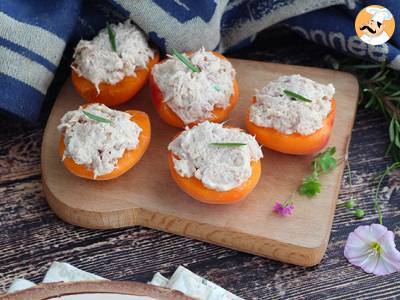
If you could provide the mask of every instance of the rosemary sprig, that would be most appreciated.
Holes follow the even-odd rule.
[[[115,37],[116,37],[115,33],[112,29],[109,23],[107,23],[107,30],[111,46],[112,50],[115,52],[117,52],[116,41]]]
[[[283,91],[287,96],[291,97],[291,100],[296,101],[311,102],[313,102],[309,99],[305,98],[305,97],[294,92],[286,89]]]
[[[213,146],[226,147],[238,147],[247,145],[246,143],[232,142],[228,142],[224,143],[220,142],[221,143],[215,142],[217,143],[211,143],[209,144]]]
[[[324,58],[332,67],[353,73],[357,76],[360,87],[359,103],[366,108],[380,110],[388,122],[389,141],[387,149],[386,155],[391,154],[395,162],[400,162],[400,72],[394,70],[383,64],[374,64],[356,59],[345,59],[338,61],[330,55]]]
[[[108,124],[112,123],[112,121],[108,119],[98,116],[84,110],[82,112],[89,118],[99,122],[108,123]]]
[[[172,49],[172,51],[173,55],[177,58],[191,70],[194,72],[200,72],[200,68],[196,66],[188,59],[183,55],[175,49]]]

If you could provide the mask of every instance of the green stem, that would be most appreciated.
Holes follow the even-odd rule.
[[[381,176],[378,183],[375,193],[373,201],[374,201],[374,206],[377,210],[378,214],[379,222],[382,226],[383,223],[383,218],[381,209],[380,204],[378,199],[378,195],[380,188],[381,185],[385,176],[389,174],[392,171],[398,168],[400,168],[400,162],[395,162],[397,163],[394,163],[390,166],[386,168],[386,169]]]
[[[348,173],[348,177],[350,190],[352,193],[352,176],[349,162],[349,158],[348,157],[346,162]]]

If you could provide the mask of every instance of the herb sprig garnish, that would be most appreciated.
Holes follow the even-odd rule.
[[[289,96],[291,100],[295,101],[299,101],[308,102],[308,103],[313,102],[309,99],[305,98],[305,97],[294,92],[286,89],[283,92],[288,96]]]
[[[393,158],[394,162],[400,162],[400,76],[400,72],[390,67],[384,63],[369,64],[359,59],[346,58],[339,61],[329,55],[324,58],[328,64],[335,69],[339,69],[345,71],[354,73],[358,79],[360,87],[359,103],[366,108],[374,110],[379,110],[388,122],[388,129],[389,133],[388,144],[386,155],[390,153]]]
[[[331,147],[315,156],[314,160],[313,160],[311,165],[312,169],[312,173],[304,178],[303,179],[302,183],[299,188],[299,194],[305,196],[312,197],[321,192],[321,188],[320,175],[336,168],[337,164],[337,160],[333,156],[336,151],[336,147]]]
[[[112,122],[111,120],[98,116],[84,110],[82,112],[89,118],[94,120],[100,122],[111,124]]]
[[[245,143],[234,142],[230,142],[222,143],[224,142],[219,143],[215,142],[217,143],[211,143],[209,144],[213,146],[226,147],[238,147],[248,145]]]
[[[192,62],[179,52],[175,49],[172,49],[172,54],[184,64],[191,70],[194,72],[200,72],[200,68],[199,67],[192,64]]]
[[[117,52],[116,41],[115,37],[116,37],[115,33],[112,29],[109,23],[107,23],[107,30],[111,46],[112,50],[115,52]]]

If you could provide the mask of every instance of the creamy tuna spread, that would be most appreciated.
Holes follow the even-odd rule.
[[[111,84],[115,84],[127,76],[135,76],[135,72],[137,68],[146,68],[150,59],[154,57],[154,50],[151,49],[146,38],[145,34],[128,19],[125,23],[113,24],[110,25],[115,34],[116,48],[116,52],[112,50],[107,28],[102,29],[96,37],[89,41],[83,39],[77,44],[74,55],[74,60],[71,66],[77,73],[90,81],[95,85],[99,93],[99,84],[103,82]]]
[[[235,76],[235,71],[229,61],[220,58],[202,48],[189,57],[184,54],[192,63],[200,68],[201,72],[194,72],[174,56],[170,56],[166,61],[153,67],[152,74],[159,88],[163,95],[164,100],[167,104],[179,117],[185,124],[208,119],[213,116],[212,111],[216,108],[226,108],[229,104],[230,98],[233,93],[233,80]]]
[[[335,92],[335,88],[332,84],[324,85],[299,75],[292,75],[288,76],[282,76],[266,85],[262,90],[256,92],[256,102],[250,106],[250,121],[258,126],[273,128],[283,133],[287,134],[298,133],[302,135],[308,135],[313,133],[323,126],[323,122],[329,113],[331,108],[331,100]],[[288,90],[298,94],[312,101],[313,102],[295,101],[284,93],[284,90]]]
[[[178,174],[183,177],[190,177],[194,176],[202,182],[205,187],[218,191],[227,191],[240,186],[252,175],[251,161],[258,160],[262,157],[262,152],[260,147],[254,137],[244,132],[237,128],[226,128],[221,124],[206,121],[194,127],[187,129],[169,144],[168,148],[175,156],[173,159],[174,167]],[[245,143],[246,145],[232,147],[212,145],[212,143]]]
[[[61,119],[58,129],[64,136],[65,152],[64,150],[63,160],[67,157],[71,157],[75,163],[84,165],[89,169],[93,171],[95,177],[112,172],[117,166],[118,159],[121,158],[126,150],[132,150],[136,148],[139,142],[139,136],[142,130],[137,124],[130,120],[132,116],[128,113],[110,109],[102,104],[91,104],[84,108],[80,107],[79,109],[67,112]],[[84,111],[93,115],[110,120],[112,123],[101,122],[93,119],[84,114]]]

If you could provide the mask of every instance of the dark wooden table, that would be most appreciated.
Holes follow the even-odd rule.
[[[350,147],[350,160],[354,182],[353,192],[358,197],[360,206],[368,213],[363,220],[356,220],[340,201],[346,201],[351,195],[346,175],[343,179],[342,187],[332,229],[332,233],[327,252],[321,264],[312,268],[293,266],[162,232],[141,227],[104,231],[83,229],[65,223],[56,217],[47,204],[42,191],[40,165],[40,149],[44,124],[31,127],[1,118],[0,124],[0,288],[4,291],[16,276],[40,282],[50,264],[55,260],[68,262],[82,269],[110,279],[148,281],[157,270],[169,277],[178,265],[182,265],[246,299],[326,299],[379,299],[400,297],[400,273],[382,277],[376,277],[350,265],[342,254],[348,233],[359,225],[377,222],[372,203],[372,193],[377,183],[376,175],[390,163],[390,158],[383,157],[388,137],[385,121],[378,112],[359,109]],[[338,55],[328,50],[300,40],[291,34],[282,39],[282,33],[273,31],[262,35],[253,46],[233,55],[239,57],[308,65],[321,65],[326,54]],[[400,185],[399,172],[386,179],[381,199],[383,204],[384,224],[396,234],[396,242],[400,245],[400,195],[395,189]]]

